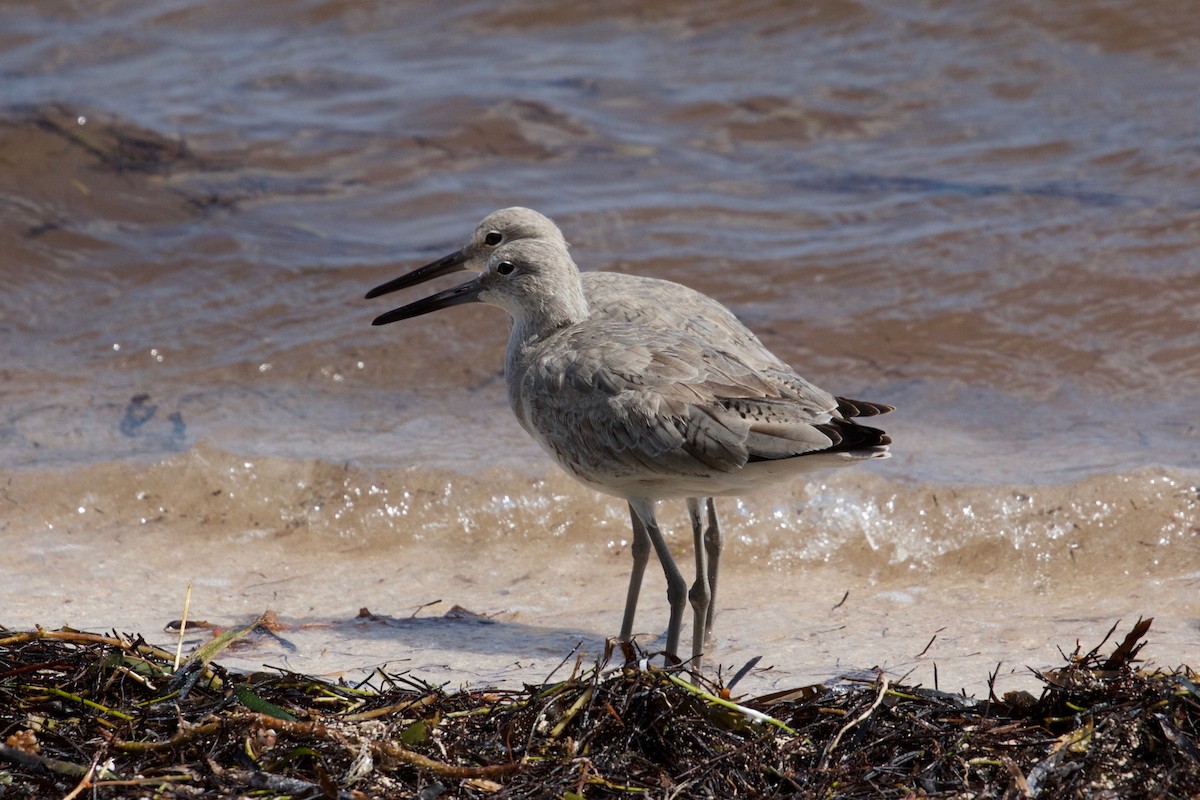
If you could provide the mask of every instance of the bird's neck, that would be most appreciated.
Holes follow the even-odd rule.
[[[528,344],[534,344],[563,329],[587,320],[590,315],[590,309],[584,295],[581,282],[577,279],[554,293],[545,295],[537,305],[521,309],[522,313],[513,316],[512,341]]]
[[[529,430],[523,395],[524,374],[542,352],[548,340],[587,320],[591,314],[580,283],[569,286],[534,309],[521,309],[524,313],[512,316],[512,326],[506,354],[505,367],[510,403],[519,421]]]

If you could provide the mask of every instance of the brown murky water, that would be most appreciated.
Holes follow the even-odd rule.
[[[1195,14],[1187,3],[993,3],[985,9],[876,3],[638,4],[570,9],[555,4],[211,3],[183,0],[84,7],[8,4],[0,14],[0,549],[0,624],[123,628],[156,635],[194,583],[193,616],[230,624],[271,608],[299,627],[241,654],[247,667],[267,662],[309,672],[354,671],[385,662],[453,681],[536,680],[579,644],[593,654],[617,628],[629,560],[624,506],[570,483],[521,432],[505,403],[501,370],[506,324],[498,310],[474,306],[376,330],[368,322],[392,301],[362,301],[365,289],[462,244],[479,217],[502,205],[531,205],[560,222],[581,265],[677,279],[727,302],[779,355],[830,391],[897,404],[885,427],[897,440],[891,462],[816,477],[722,506],[730,536],[712,662],[736,667],[757,654],[775,668],[748,679],[761,689],[881,666],[942,687],[978,690],[999,662],[1005,687],[1058,658],[1056,646],[1097,641],[1117,618],[1156,617],[1147,655],[1166,665],[1200,660],[1200,427],[1200,165]],[[652,647],[667,616],[660,576],[649,578],[638,625]],[[684,561],[689,540],[680,503],[662,512]],[[442,617],[455,604],[487,617]]]

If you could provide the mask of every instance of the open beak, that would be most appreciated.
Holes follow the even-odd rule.
[[[467,256],[463,250],[458,250],[442,258],[374,288],[367,293],[365,297],[370,299],[416,285],[450,273],[462,270],[467,260]]]
[[[374,319],[372,324],[377,326],[415,317],[445,308],[479,301],[479,293],[483,290],[478,275],[470,281],[385,313]],[[402,277],[410,278],[416,273],[414,272]],[[436,262],[429,267],[436,266],[442,262]],[[454,271],[446,268],[445,272]],[[390,284],[385,284],[383,289]]]

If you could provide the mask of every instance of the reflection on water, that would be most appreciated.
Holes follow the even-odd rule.
[[[1076,635],[1096,640],[1117,617],[1156,616],[1150,656],[1172,663],[1194,659],[1200,368],[1199,173],[1194,156],[1194,16],[1185,4],[1092,4],[905,10],[872,3],[655,5],[592,11],[524,0],[501,9],[355,2],[259,3],[253,9],[187,0],[167,5],[116,4],[103,16],[34,4],[6,8],[0,50],[8,103],[0,113],[0,397],[0,541],[13,564],[0,588],[5,625],[64,624],[157,631],[193,581],[203,616],[230,620],[273,608],[289,619],[333,625],[300,630],[297,651],[258,654],[303,668],[339,669],[396,659],[491,680],[552,666],[578,641],[593,652],[614,627],[629,562],[625,510],[556,474],[506,409],[500,369],[506,322],[493,308],[463,308],[381,330],[368,327],[380,304],[361,300],[363,290],[463,243],[478,218],[500,205],[529,204],[561,222],[581,266],[674,278],[723,300],[799,371],[832,391],[894,403],[891,462],[815,478],[721,506],[732,536],[713,663],[766,655],[778,683],[882,664],[901,672],[935,660],[947,681],[977,687],[995,662],[1051,664]],[[401,621],[432,600],[421,621],[455,604],[490,615],[493,625]],[[652,646],[666,613],[660,587],[648,586],[639,622]],[[669,504],[662,517],[682,530],[682,509]],[[362,605],[387,619],[357,620]]]

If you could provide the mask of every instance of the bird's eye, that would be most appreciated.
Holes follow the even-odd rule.
[[[502,261],[496,267],[496,272],[502,275],[510,275],[516,268],[512,262],[506,261]]]
[[[493,246],[500,244],[503,240],[503,235],[495,230],[487,234],[484,240],[486,245]]]

